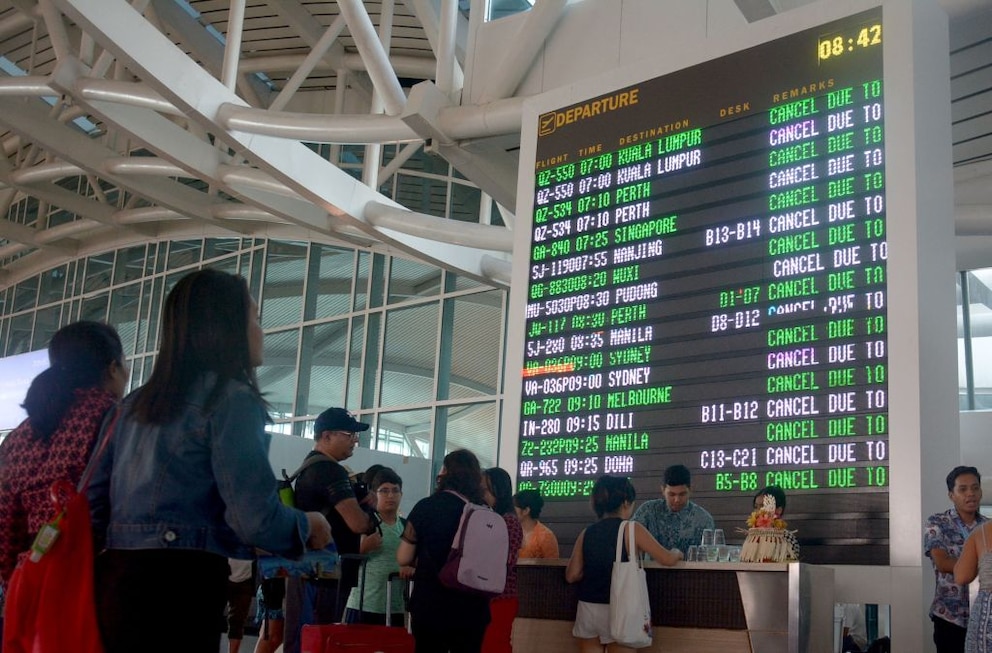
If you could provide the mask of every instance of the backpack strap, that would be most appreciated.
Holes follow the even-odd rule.
[[[290,483],[294,482],[304,470],[317,463],[334,460],[325,454],[319,453],[317,455],[308,457],[292,475],[287,475],[285,467],[282,470],[283,480]]]
[[[453,490],[447,489],[443,491],[451,494],[461,499],[466,504],[470,503],[468,499],[463,495]]]

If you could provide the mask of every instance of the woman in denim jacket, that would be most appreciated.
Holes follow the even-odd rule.
[[[330,527],[320,513],[306,513],[281,505],[267,455],[266,410],[253,371],[262,361],[262,333],[255,304],[242,278],[207,268],[182,278],[168,296],[163,311],[162,344],[149,381],[123,401],[117,421],[111,420],[105,450],[98,449],[90,465],[97,465],[88,493],[98,551],[96,570],[98,617],[107,653],[164,652],[214,653],[218,651],[228,572],[227,557],[248,558],[254,546],[288,557],[301,557],[306,547],[323,548],[330,540]]]

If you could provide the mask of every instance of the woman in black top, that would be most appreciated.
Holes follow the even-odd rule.
[[[577,539],[566,569],[566,580],[571,583],[579,582],[577,615],[572,634],[579,640],[581,653],[602,653],[604,646],[609,653],[618,653],[635,650],[618,644],[610,637],[609,608],[612,565],[615,559],[617,536],[622,523],[631,517],[636,492],[628,478],[605,475],[599,478],[593,488],[592,503],[599,520],[584,530]],[[671,566],[683,558],[679,550],[670,551],[661,546],[641,524],[635,522],[635,544],[638,554],[647,553],[660,564]]]
[[[410,600],[411,628],[416,644],[416,653],[478,653],[490,618],[488,597],[448,588],[440,583],[438,575],[447,558],[462,515],[464,501],[447,489],[460,494],[473,503],[483,503],[482,472],[478,460],[472,452],[458,449],[446,455],[438,480],[438,489],[434,494],[419,501],[410,513],[397,553],[397,561],[402,566],[415,565],[413,589]]]

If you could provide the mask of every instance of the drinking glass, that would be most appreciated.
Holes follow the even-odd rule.
[[[706,529],[702,530],[702,535],[700,545],[704,547],[710,547],[715,544],[714,539],[714,529]]]
[[[728,561],[734,563],[740,562],[741,550],[741,546],[732,546],[730,548],[729,557]]]
[[[720,545],[715,547],[718,551],[718,561],[723,562],[729,562],[730,552],[732,547],[725,545]]]
[[[713,545],[718,546],[722,546],[726,544],[724,530],[718,528],[713,531]]]
[[[698,549],[697,545],[690,545],[684,559],[685,562],[694,562],[698,560]]]
[[[706,547],[706,562],[717,562],[719,554],[719,547],[710,545]]]

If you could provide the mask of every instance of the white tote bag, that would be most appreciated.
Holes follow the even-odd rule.
[[[650,606],[645,573],[635,547],[634,522],[625,520],[618,531],[615,560],[612,569],[610,603],[610,635],[619,644],[633,648],[643,648],[651,646],[653,631],[651,620]],[[622,562],[623,538],[625,531],[628,535],[629,562]]]

